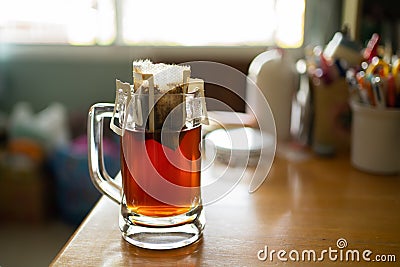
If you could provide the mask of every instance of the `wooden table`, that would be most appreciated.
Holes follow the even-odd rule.
[[[203,238],[200,242],[185,248],[167,251],[151,251],[137,248],[127,243],[121,238],[117,223],[118,206],[104,196],[53,261],[53,266],[222,266],[276,266],[285,265],[285,258],[291,266],[328,266],[333,264],[343,266],[395,266],[395,262],[375,263],[376,256],[393,261],[393,254],[398,265],[400,260],[400,176],[375,176],[358,171],[351,166],[348,156],[342,155],[333,158],[320,158],[312,156],[308,159],[299,161],[291,161],[281,157],[276,157],[268,178],[255,194],[247,194],[248,180],[240,184],[227,196],[214,204],[205,207],[207,222]],[[342,238],[346,240],[347,246],[339,250],[337,241]],[[266,245],[268,249],[268,258],[264,260],[265,256]],[[313,262],[313,250],[316,254],[316,262]],[[366,258],[372,261],[368,262],[363,259],[363,252]],[[360,262],[356,262],[357,250]],[[322,258],[322,262],[317,261]]]

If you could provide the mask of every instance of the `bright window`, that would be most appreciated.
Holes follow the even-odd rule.
[[[148,0],[144,1],[128,0],[0,0],[0,41],[10,43],[57,43],[85,45],[99,44],[104,45],[115,43],[133,45],[178,45],[193,46],[224,45],[267,45],[276,44],[282,47],[297,47],[301,46],[303,39],[305,0],[250,0],[242,1],[220,0],[203,0],[198,2],[178,0]]]
[[[6,0],[0,0],[0,41],[10,43],[53,43],[89,45],[94,44],[110,44],[115,40],[116,32],[114,0]]]

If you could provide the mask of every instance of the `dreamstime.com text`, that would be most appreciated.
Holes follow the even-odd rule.
[[[288,261],[299,262],[321,262],[327,260],[335,262],[337,261],[344,262],[358,262],[362,261],[369,262],[396,262],[396,254],[374,254],[374,252],[368,249],[363,250],[357,249],[347,249],[347,240],[343,238],[339,238],[336,243],[336,247],[331,247],[318,251],[312,249],[298,250],[294,249],[289,251],[281,249],[280,250],[270,249],[266,246],[257,252],[257,258],[261,261],[279,261],[284,262]]]

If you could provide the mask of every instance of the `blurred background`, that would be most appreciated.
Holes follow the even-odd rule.
[[[373,33],[379,33],[383,44],[396,54],[400,44],[400,8],[396,1],[348,0],[250,0],[240,2],[203,0],[195,4],[174,0],[169,1],[155,0],[142,1],[128,0],[36,0],[0,0],[0,266],[47,266],[101,196],[90,182],[87,163],[86,118],[89,107],[96,102],[114,102],[115,79],[131,82],[132,60],[148,58],[155,62],[176,63],[200,60],[216,61],[236,68],[246,75],[254,58],[262,52],[279,47],[295,62],[306,57],[306,52],[310,47],[325,46],[339,30],[346,28],[346,34],[361,46],[365,46]],[[245,112],[246,79],[234,80],[234,93],[214,85],[206,85],[206,96],[220,100],[237,112]],[[118,140],[112,133],[106,133],[106,165],[112,175],[119,171],[119,153]],[[222,107],[210,105],[209,110],[221,110]],[[22,248],[24,252],[22,258],[18,252]]]

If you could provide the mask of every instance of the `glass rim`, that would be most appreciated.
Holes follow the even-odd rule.
[[[199,91],[183,93],[168,93],[168,91],[166,92],[154,92],[153,96],[160,96],[158,95],[165,96],[163,95],[176,96],[194,96],[201,97],[201,95]],[[147,91],[146,93],[134,92],[132,90],[131,95],[132,96],[148,96],[150,95]]]

